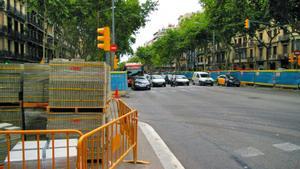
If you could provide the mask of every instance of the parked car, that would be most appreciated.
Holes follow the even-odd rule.
[[[240,81],[236,78],[232,76],[228,75],[219,75],[217,78],[217,85],[229,86],[233,86],[240,87]]]
[[[160,75],[151,75],[151,80],[150,81],[152,86],[161,86],[166,87],[166,82],[164,78]]]
[[[131,86],[133,90],[143,89],[150,90],[151,90],[151,85],[149,81],[148,81],[146,77],[142,76],[138,76],[136,77],[135,77],[133,82]]]
[[[207,72],[194,72],[193,75],[192,79],[192,83],[193,85],[197,84],[201,86],[206,85],[214,86],[213,85],[214,81]]]
[[[171,81],[171,86],[185,85],[189,86],[189,80],[186,76],[182,75],[173,75]]]

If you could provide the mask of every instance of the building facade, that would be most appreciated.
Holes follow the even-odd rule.
[[[296,33],[291,33],[291,29],[289,27],[286,29],[275,28],[267,29],[263,29],[257,30],[254,37],[251,37],[248,35],[237,34],[232,40],[231,44],[226,46],[221,43],[217,43],[214,47],[210,44],[208,44],[208,47],[195,50],[196,54],[188,56],[187,63],[188,67],[187,70],[220,70],[229,69],[236,70],[269,69],[273,70],[280,69],[291,69],[300,68],[296,63],[289,63],[289,55],[295,51],[300,49],[300,35]],[[195,59],[191,58],[195,56]]]
[[[12,62],[38,62],[42,60],[43,56],[43,45],[45,45],[45,58],[49,58],[49,59],[53,57],[53,45],[51,45],[53,38],[53,34],[51,28],[47,30],[42,28],[44,22],[42,17],[34,12],[30,13],[27,12],[25,2],[21,0],[0,0],[0,63],[8,60]],[[43,44],[43,38],[46,32],[48,36],[45,39],[45,44]]]

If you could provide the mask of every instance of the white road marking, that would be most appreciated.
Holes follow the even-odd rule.
[[[164,168],[165,169],[185,169],[176,157],[170,150],[168,147],[161,138],[152,127],[148,124],[143,122],[139,122],[139,126],[147,139],[152,147],[155,153],[158,157]]]
[[[294,151],[300,150],[300,146],[293,144],[292,144],[288,142],[284,143],[276,144],[273,144],[273,146],[281,150],[289,152]]]
[[[257,156],[264,155],[264,153],[253,147],[244,147],[246,148],[242,148],[235,151],[235,153],[236,153],[241,156],[244,157],[253,157]]]

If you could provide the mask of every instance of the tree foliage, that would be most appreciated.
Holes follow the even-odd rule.
[[[99,51],[96,46],[97,42],[96,39],[97,35],[96,31],[97,27],[111,26],[111,1],[97,0],[37,0],[28,0],[28,6],[30,6],[30,10],[33,10],[48,18],[48,22],[56,26],[56,29],[60,31],[59,38],[61,44],[66,43],[74,47],[72,51],[74,56],[79,56],[85,58],[87,57],[93,60],[98,60],[99,56]],[[156,9],[157,2],[153,0],[146,0],[144,3],[140,4],[138,0],[119,0],[115,2],[115,9],[116,43],[118,46],[118,54],[132,53],[131,44],[135,42],[134,35],[139,28],[145,25],[147,18],[152,11]]]

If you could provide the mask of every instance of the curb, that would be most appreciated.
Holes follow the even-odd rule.
[[[157,133],[149,124],[143,122],[139,122],[139,126],[143,133],[153,149],[155,153],[159,159],[164,169],[185,169],[183,166],[176,157],[171,151],[165,143]]]

